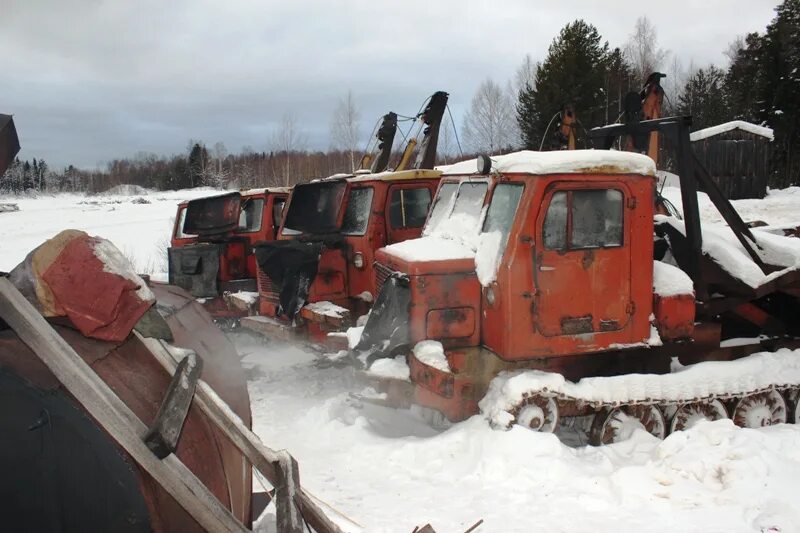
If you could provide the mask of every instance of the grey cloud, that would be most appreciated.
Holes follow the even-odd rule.
[[[722,52],[736,35],[761,30],[771,20],[776,2],[735,0],[679,1],[650,5],[628,0],[602,3],[586,0],[559,3],[526,1],[482,2],[411,0],[403,3],[354,0],[347,2],[306,2],[230,0],[224,2],[187,0],[111,2],[83,0],[4,0],[0,25],[0,52],[5,62],[0,74],[0,112],[14,113],[23,145],[22,157],[44,157],[55,165],[74,164],[90,168],[110,159],[147,151],[166,154],[182,152],[189,138],[224,142],[231,151],[246,145],[265,150],[271,129],[287,111],[297,116],[311,148],[327,148],[329,118],[337,99],[351,88],[361,109],[363,134],[367,135],[377,117],[389,110],[412,114],[427,95],[438,89],[450,91],[453,113],[459,117],[479,83],[488,76],[504,83],[527,53],[542,60],[553,37],[565,23],[581,17],[596,25],[613,47],[624,44],[637,16],[647,14],[656,25],[661,46],[698,65],[725,62]]]

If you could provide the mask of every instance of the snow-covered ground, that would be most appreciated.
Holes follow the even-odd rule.
[[[319,369],[312,364],[314,356],[297,348],[279,344],[260,345],[240,338],[237,343],[250,377],[250,391],[257,433],[271,446],[287,448],[299,461],[302,484],[362,527],[353,531],[410,532],[414,526],[430,522],[438,532],[461,532],[483,518],[479,532],[582,531],[605,532],[632,531],[667,532],[800,532],[800,508],[794,504],[795,492],[800,486],[800,426],[787,425],[759,430],[739,429],[728,420],[701,424],[660,441],[641,431],[625,442],[601,448],[565,446],[553,435],[535,433],[517,426],[509,431],[492,430],[480,415],[440,432],[433,429],[414,413],[369,406],[358,407],[348,400],[348,394],[359,387],[351,373],[340,369]]]
[[[552,435],[537,434],[518,426],[508,431],[492,430],[484,418],[477,416],[446,430],[432,429],[418,414],[353,403],[348,396],[362,388],[350,371],[314,366],[314,354],[280,343],[262,344],[244,336],[234,336],[249,375],[255,430],[270,447],[287,448],[298,459],[303,486],[361,526],[351,528],[354,532],[408,532],[430,521],[437,532],[462,532],[482,518],[484,521],[476,532],[590,531],[800,532],[800,508],[794,502],[800,485],[800,426],[786,425],[753,431],[734,427],[728,420],[701,424],[661,441],[637,432],[631,440],[603,448],[564,445]],[[114,241],[134,262],[140,271],[164,272],[166,262],[164,257],[178,201],[208,194],[209,191],[180,191],[135,196],[75,196],[6,199],[18,203],[21,211],[0,214],[0,270],[11,270],[35,246],[65,228],[82,229]],[[759,219],[773,225],[800,224],[800,188],[772,191],[766,199],[734,202],[745,220]],[[703,219],[712,224],[721,223],[708,201],[700,198]],[[680,207],[679,199],[667,188],[664,193]],[[140,196],[151,203],[145,204],[132,201]]]
[[[169,245],[177,204],[183,201],[215,193],[212,189],[195,189],[189,190],[160,192],[140,190],[146,194],[124,195],[105,194],[88,196],[77,194],[41,195],[37,197],[0,197],[0,202],[17,203],[19,211],[0,213],[0,271],[8,271],[21,262],[32,249],[64,229],[78,229],[110,240],[129,258],[140,273],[166,273],[167,266],[166,251]]]

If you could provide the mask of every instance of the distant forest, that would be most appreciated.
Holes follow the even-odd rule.
[[[585,135],[587,129],[618,121],[626,92],[640,89],[650,72],[664,72],[664,115],[692,115],[695,130],[739,118],[774,129],[773,155],[770,186],[779,187],[800,183],[800,0],[786,0],[777,7],[775,17],[763,32],[740,36],[724,48],[727,64],[696,66],[659,47],[656,28],[646,17],[639,17],[627,42],[612,48],[595,27],[582,19],[567,24],[554,38],[543,60],[535,63],[529,53],[512,77],[506,81],[484,80],[478,88],[462,121],[459,135],[446,116],[439,142],[440,162],[450,162],[469,153],[502,153],[517,149],[552,149],[560,110],[567,105],[574,107],[583,134],[578,147],[590,147]],[[53,169],[42,158],[15,162],[0,179],[0,193],[22,194],[39,191],[102,191],[123,183],[161,190],[208,186],[239,188],[290,185],[313,178],[354,170],[368,141],[360,128],[358,107],[350,91],[340,101],[331,120],[331,148],[325,152],[304,149],[304,136],[290,115],[284,117],[263,151],[248,149],[231,155],[220,141],[209,147],[202,141],[189,141],[185,153],[169,156],[145,154],[110,161],[103,170],[88,171],[75,168]]]

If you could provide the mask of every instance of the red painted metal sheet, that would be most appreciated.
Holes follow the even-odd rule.
[[[104,340],[119,341],[127,337],[135,324],[153,303],[153,299],[145,299],[136,292],[141,288],[130,279],[109,270],[97,256],[94,248],[100,240],[84,235],[85,236],[71,239],[56,258],[42,274],[42,278],[48,286],[57,304],[84,335]]]

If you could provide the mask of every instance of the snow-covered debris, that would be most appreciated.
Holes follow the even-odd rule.
[[[375,361],[369,368],[368,373],[381,377],[398,379],[403,380],[409,380],[410,376],[410,370],[406,361],[405,356],[400,355],[393,358],[382,358]]]
[[[351,350],[355,348],[359,343],[364,329],[364,325],[360,325],[362,326],[351,327],[347,329],[346,334],[348,342],[348,346]]]
[[[493,380],[486,395],[478,404],[482,412],[495,426],[504,427],[511,421],[508,411],[521,401],[526,393],[533,391],[544,391],[562,397],[582,400],[591,404],[609,404],[653,400],[674,402],[717,395],[721,396],[765,389],[774,385],[800,385],[800,350],[781,349],[776,352],[763,352],[733,361],[708,361],[689,366],[678,372],[664,375],[646,374],[631,374],[608,377],[586,377],[576,383],[568,381],[560,374],[537,371],[504,372]]]
[[[19,211],[19,209],[18,204],[14,203],[0,203],[0,213],[6,212],[10,212]]]
[[[492,157],[492,170],[502,173],[554,174],[579,173],[610,173],[654,175],[656,171],[655,162],[645,155],[627,152],[604,150],[588,150],[554,151],[542,152],[526,150]],[[477,159],[471,159],[450,165],[437,167],[437,170],[443,170],[443,175],[466,174],[475,174],[477,170]]]
[[[426,340],[417,343],[414,347],[413,352],[414,356],[421,362],[436,369],[446,372],[450,372],[449,364],[445,355],[443,346],[440,342],[432,340]]]
[[[694,295],[694,290],[693,283],[690,277],[678,267],[659,261],[654,261],[653,270],[653,286],[654,294],[664,297],[680,295]]]
[[[251,291],[240,291],[233,293],[231,293],[227,296],[232,299],[238,300],[247,307],[251,306],[258,301],[259,293]]]
[[[693,132],[690,135],[690,141],[698,141],[736,129],[739,129],[757,135],[764,137],[772,141],[774,138],[773,129],[739,120],[735,120]]]
[[[742,246],[730,228],[723,226],[702,225],[702,249],[711,259],[732,276],[753,288],[757,288],[791,270],[800,268],[800,239],[756,231],[752,232],[760,248],[759,255],[765,263],[783,267],[784,269],[765,275]],[[665,221],[685,235],[685,223],[672,217],[659,215],[655,217],[658,222]]]
[[[320,301],[307,304],[304,307],[315,314],[327,316],[334,318],[342,318],[350,312],[345,308],[328,301]]]

